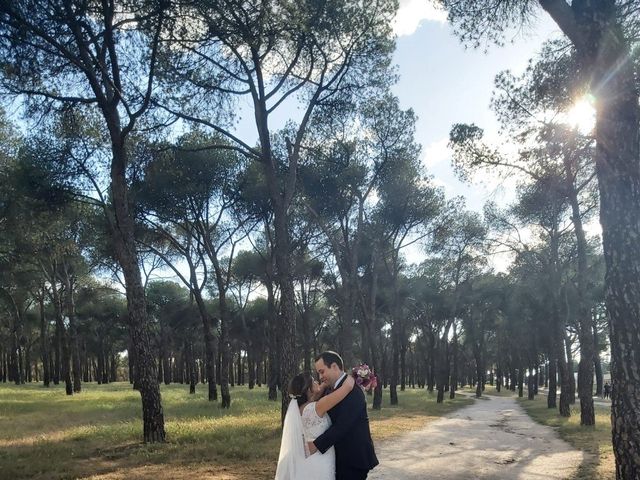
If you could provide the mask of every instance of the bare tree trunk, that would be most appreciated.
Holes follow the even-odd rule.
[[[535,388],[537,383],[536,378],[536,376],[532,374],[534,367],[530,366],[529,367],[529,375],[527,384],[528,394],[528,400],[534,400],[535,396]]]
[[[602,370],[602,363],[600,359],[600,355],[598,351],[598,329],[594,324],[593,329],[593,349],[594,353],[593,358],[593,363],[594,371],[596,378],[596,395],[602,396],[603,379]]]
[[[268,331],[268,338],[269,344],[268,349],[268,398],[273,401],[277,401],[277,390],[279,383],[279,360],[278,355],[280,339],[278,334],[279,330],[279,321],[275,306],[275,300],[273,290],[273,286],[268,279],[267,285],[268,301],[268,320],[269,324]]]
[[[70,364],[70,358],[68,340],[63,320],[62,308],[60,296],[56,281],[53,281],[51,286],[52,290],[52,298],[54,306],[57,335],[59,336],[61,347],[61,375],[65,383],[66,395],[73,395],[73,387],[71,379]],[[57,271],[54,265],[54,279],[57,275]]]
[[[558,351],[557,362],[559,373],[561,386],[559,408],[560,415],[564,417],[570,417],[571,415],[570,411],[571,397],[572,392],[570,379],[569,376],[571,375],[565,358],[565,354],[562,347],[562,338],[558,339],[559,346]]]
[[[437,380],[437,403],[443,403],[444,397],[445,385],[448,385],[449,365],[449,361],[446,335],[445,333],[444,339],[439,339],[438,341],[437,356],[438,354],[436,382]]]
[[[208,386],[208,401],[217,401],[217,390],[215,373],[216,357],[216,345],[215,336],[213,332],[213,320],[207,310],[206,305],[202,296],[201,291],[197,289],[192,289],[202,322],[204,336],[206,365],[206,375]]]
[[[69,266],[63,261],[60,275],[64,288],[65,308],[69,324],[69,338],[71,361],[73,373],[73,391],[77,393],[81,392],[81,366],[76,321],[76,314],[75,301],[73,292],[74,288],[73,281],[68,270]]]
[[[187,364],[188,373],[189,381],[189,393],[194,395],[196,391],[197,375],[197,369],[194,354],[193,342],[188,341],[185,347],[186,354],[188,359]]]
[[[567,188],[572,209],[572,217],[577,245],[577,271],[578,309],[580,356],[578,371],[578,390],[581,407],[581,425],[595,425],[595,413],[593,399],[594,351],[594,343],[591,313],[587,301],[588,274],[587,267],[587,241],[583,226],[578,197],[578,193],[574,184],[574,174],[572,166],[572,157],[575,153],[563,155]]]
[[[146,298],[140,272],[134,234],[134,224],[130,206],[126,176],[128,161],[125,143],[120,126],[120,120],[116,111],[107,113],[107,121],[112,140],[111,187],[113,210],[116,219],[111,224],[116,256],[124,276],[128,310],[128,319],[130,335],[135,353],[136,378],[139,380],[143,414],[143,438],[146,443],[164,442],[166,435],[164,425],[164,418],[157,374],[157,368],[151,345],[151,339],[146,307]]]
[[[47,336],[48,336],[48,326],[45,313],[44,302],[44,292],[42,292],[42,296],[38,299],[40,316],[40,333],[41,355],[43,366],[43,383],[45,387],[49,387],[51,378],[49,364],[49,352]]]
[[[454,321],[453,328],[453,336],[452,347],[453,365],[452,372],[450,382],[450,399],[454,399],[457,386],[458,376],[458,346],[457,329]]]
[[[301,311],[302,341],[303,363],[303,368],[305,372],[312,373],[311,356],[311,350],[312,338],[310,323],[310,314],[307,291],[303,280],[300,280],[301,303],[302,313]]]
[[[568,396],[570,404],[575,404],[576,398],[576,382],[574,372],[574,364],[572,352],[571,347],[572,345],[565,329],[564,336],[564,345],[566,353],[566,361],[568,372],[568,388],[569,386]]]
[[[390,396],[390,405],[397,405],[398,403],[397,389],[398,381],[399,359],[399,340],[398,338],[399,334],[398,330],[397,319],[394,319],[391,330],[392,342],[392,363],[389,388]]]
[[[428,339],[428,350],[429,354],[427,370],[427,388],[429,393],[433,393],[435,387],[436,381],[436,341],[434,333],[430,329]]]
[[[524,373],[524,369],[522,368],[522,364],[520,363],[518,370],[518,375],[517,379],[518,383],[518,397],[521,398],[523,397],[523,389]]]
[[[474,356],[476,367],[476,373],[478,380],[476,387],[476,392],[475,394],[476,398],[480,398],[482,394],[483,386],[483,380],[482,382],[484,371],[484,367],[482,359],[482,353],[480,348],[474,346]]]
[[[600,216],[606,272],[606,303],[610,318],[610,329],[612,360],[612,408],[613,448],[616,459],[616,478],[620,480],[640,478],[640,398],[640,291],[640,186],[640,110],[635,63],[630,60],[630,37],[623,30],[615,1],[601,2],[573,1],[571,7],[574,14],[573,22],[566,22],[566,10],[553,8],[556,2],[541,2],[574,43],[591,83],[596,100],[596,166],[600,195]]]

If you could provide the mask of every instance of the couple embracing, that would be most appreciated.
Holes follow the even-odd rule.
[[[288,391],[291,399],[284,423],[281,447],[275,480],[363,480],[378,463],[370,433],[366,402],[363,390],[356,384],[352,376],[345,373],[342,358],[335,352],[325,351],[316,358],[315,365],[320,384],[308,373],[301,373],[291,380]]]

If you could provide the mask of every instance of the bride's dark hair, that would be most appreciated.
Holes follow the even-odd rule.
[[[292,378],[289,384],[288,391],[289,396],[293,399],[294,397],[297,401],[299,407],[300,406],[308,402],[308,393],[313,383],[313,377],[308,373],[301,373]]]

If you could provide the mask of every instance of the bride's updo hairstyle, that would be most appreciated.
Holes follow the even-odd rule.
[[[308,393],[313,383],[313,377],[308,373],[300,373],[294,377],[290,382],[288,390],[289,397],[297,400],[298,406],[300,406],[308,402]]]

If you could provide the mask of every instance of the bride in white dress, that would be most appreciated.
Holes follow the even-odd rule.
[[[317,383],[309,373],[301,373],[292,379],[288,389],[291,400],[285,419],[280,452],[275,480],[335,480],[335,452],[333,446],[322,455],[318,452],[310,455],[307,445],[327,430],[331,425],[331,420],[326,413],[332,408],[343,400],[353,388],[355,383],[352,377],[348,376],[341,386],[331,393],[322,397],[325,387]]]

